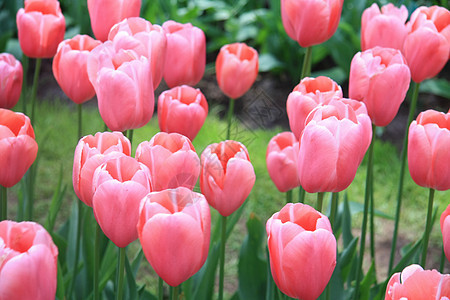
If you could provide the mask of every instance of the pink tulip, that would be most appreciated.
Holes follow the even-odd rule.
[[[322,43],[328,40],[335,32],[338,26],[344,0],[329,0],[325,1],[321,0],[281,0],[281,15],[284,28],[289,37],[298,42],[301,47],[308,47]]]
[[[403,43],[408,33],[407,25],[405,24],[408,17],[408,9],[403,5],[399,8],[395,7],[391,2],[381,7],[381,11],[377,4],[375,3],[363,11],[361,22],[361,49],[364,51],[376,47],[376,46],[401,50],[403,49]]]
[[[145,256],[157,274],[171,286],[178,286],[197,272],[204,264],[208,255],[211,223],[209,206],[203,195],[182,187],[150,193],[141,201],[139,219],[137,226],[139,237]]]
[[[239,98],[248,91],[255,81],[258,73],[259,62],[258,61],[258,52],[253,48],[248,46],[244,43],[235,43],[226,45],[221,48],[216,60],[216,75],[218,84],[221,90],[229,97],[233,99]]]
[[[267,169],[272,180],[280,192],[286,192],[300,185],[297,172],[297,163],[299,143],[292,132],[282,132],[273,137],[270,141],[268,145],[266,156]]]
[[[65,40],[59,44],[57,52],[53,60],[53,65],[52,67],[54,76],[63,91],[72,101],[80,105],[94,97],[95,91],[89,79],[87,71],[87,61],[91,50],[102,43],[94,39],[87,35],[76,35],[74,38]]]
[[[177,133],[171,133],[159,132],[148,142],[143,142],[138,145],[136,152],[136,159],[140,162],[144,164],[149,168],[152,181],[153,192],[182,186],[192,190],[196,184],[200,171],[200,161],[190,140],[186,137]]]
[[[229,140],[209,145],[203,152],[201,156],[201,164],[200,187],[208,202],[214,208],[223,216],[229,216],[240,207],[248,196],[255,182],[255,174],[246,147],[237,141]]]
[[[442,300],[450,298],[450,274],[441,274],[435,270],[424,270],[421,266],[413,264],[407,267],[400,273],[395,273],[390,279],[386,291],[385,300],[402,300],[406,299],[411,300],[441,299]]]
[[[124,19],[132,17],[139,17],[141,5],[141,0],[88,0],[87,2],[89,14],[91,22],[91,26],[95,36],[99,40],[103,42],[107,40],[111,28],[117,23],[118,23]]]
[[[426,79],[434,77],[441,71],[448,61],[450,54],[450,12],[446,8],[436,6],[430,7],[418,7],[412,14],[408,26],[410,31],[405,40],[403,48],[403,53],[407,61],[411,71],[411,75],[414,82],[421,82]]]
[[[18,223],[11,221],[2,221],[0,224],[0,300],[12,299],[19,300],[44,300],[55,299],[57,283],[57,264],[58,250],[48,232],[39,224],[32,222],[24,222]]]
[[[440,218],[440,224],[443,240],[443,245],[445,254],[449,262],[450,260],[450,204],[442,214]]]
[[[450,166],[448,162],[450,162],[450,113],[445,114],[432,110],[428,110],[419,114],[416,120],[412,122],[409,129],[408,148],[408,163],[411,176],[415,183],[421,186],[443,191],[450,189]]]
[[[96,169],[94,175],[92,183],[94,192],[92,200],[94,214],[97,221],[102,230],[109,239],[117,246],[123,248],[138,238],[136,227],[139,217],[139,206],[140,202],[151,190],[150,174],[147,167],[130,156],[121,156],[108,160]]]
[[[8,188],[13,186],[18,183],[33,163],[37,156],[38,146],[35,140],[34,131],[29,118],[25,115],[21,113],[16,113],[9,110],[0,108],[0,179],[0,185]]]
[[[56,53],[58,45],[64,38],[65,30],[65,20],[60,8],[60,3],[56,0],[25,0],[24,4],[25,8],[19,9],[16,18],[20,46],[24,54],[29,57],[36,58],[52,58]]]
[[[0,56],[0,108],[4,108],[9,109],[13,108],[17,103],[20,97],[21,92],[22,88],[23,78],[23,69],[21,63],[12,55],[8,53],[1,53]]]
[[[385,126],[389,124],[396,115],[401,104],[404,100],[410,84],[410,72],[405,60],[400,51],[390,48],[376,47],[363,52],[359,52],[353,57],[350,68],[349,87],[349,98],[364,102],[366,106],[373,123],[377,126]]]
[[[206,99],[202,92],[198,89],[183,85],[163,92],[159,97],[158,102],[158,119],[160,130],[164,132],[174,132],[182,134],[192,140],[194,139],[200,130],[205,120],[208,113],[208,104]]]
[[[357,170],[370,144],[372,137],[371,121],[362,102],[347,100],[333,100],[328,105],[316,108],[309,116],[301,137],[298,160],[298,173],[301,186],[309,193],[322,192],[338,192],[347,188],[353,180]]]
[[[167,41],[164,31],[160,25],[153,25],[145,19],[136,17],[126,19],[112,27],[108,37],[114,44],[118,44],[118,48],[133,50],[140,55],[147,57],[150,61],[152,65],[153,88],[156,89],[160,83],[163,75]]]
[[[131,150],[131,145],[129,140],[120,132],[106,132],[102,133],[98,132],[94,136],[90,135],[81,138],[75,150],[73,169],[73,184],[74,190],[79,199],[92,208],[92,200],[93,192],[92,183],[95,170],[98,167],[106,161],[110,159],[122,156],[130,156]]]
[[[181,85],[187,85],[194,86],[200,81],[204,73],[206,61],[206,39],[204,33],[200,28],[196,27],[189,23],[185,24],[178,23],[174,21],[166,21],[162,26],[166,33],[167,41],[165,64],[163,76],[167,84],[170,88]]]
[[[317,299],[325,288],[330,279],[336,264],[336,240],[333,234],[330,222],[327,217],[308,205],[300,203],[293,204],[289,203],[276,213],[268,220],[266,225],[271,272],[274,280],[279,289],[288,296],[296,299],[311,300]]]
[[[316,78],[303,78],[300,82],[289,95],[286,104],[290,127],[296,138],[299,139],[305,125],[305,120],[311,111],[318,106],[328,104],[332,99],[339,98],[343,96],[341,87],[331,79],[323,76],[320,76]]]

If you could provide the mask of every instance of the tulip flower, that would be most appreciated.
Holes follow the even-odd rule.
[[[303,78],[300,82],[289,95],[286,104],[290,127],[296,138],[299,139],[305,125],[305,121],[310,112],[319,105],[325,105],[335,98],[343,98],[342,89],[338,84],[328,77],[322,76],[315,78]]]
[[[134,17],[139,17],[141,5],[141,0],[88,0],[87,2],[91,25],[94,34],[97,39],[103,42],[107,40],[111,28],[117,23],[127,18]]]
[[[171,286],[177,286],[195,274],[204,264],[208,255],[211,223],[209,206],[203,195],[182,187],[149,193],[141,202],[137,227],[140,242],[146,258],[160,277]]]
[[[200,186],[202,192],[205,196],[209,204],[217,210],[222,216],[227,217],[240,207],[248,196],[255,182],[255,175],[254,170],[249,158],[248,152],[245,146],[237,141],[228,140],[222,142],[209,145],[203,152],[201,156],[201,163]]]
[[[152,181],[153,192],[182,186],[192,190],[196,184],[200,171],[200,160],[190,140],[186,137],[177,133],[171,133],[159,132],[148,142],[145,141],[138,145],[136,152],[136,159],[140,162],[144,164],[149,168]]]
[[[208,113],[208,104],[206,99],[202,92],[198,89],[183,85],[163,92],[159,97],[158,102],[158,121],[160,130],[167,133],[175,132],[187,136],[190,140],[194,139],[200,130],[205,120]]]
[[[171,88],[181,85],[187,85],[194,86],[200,81],[204,73],[206,61],[206,39],[204,33],[200,28],[196,27],[189,23],[185,24],[178,23],[170,20],[165,22],[162,26],[166,34],[167,42],[165,64],[163,76],[167,84]]]
[[[91,99],[95,95],[95,91],[89,79],[87,71],[87,61],[91,50],[102,43],[94,39],[87,35],[76,35],[74,38],[65,40],[59,44],[57,53],[54,58],[52,67],[54,76],[64,93],[74,102],[78,104],[81,104]]]
[[[25,115],[21,113],[17,113],[9,110],[0,108],[0,171],[0,185],[4,187],[11,187],[18,183],[36,159],[38,148],[35,138],[33,127],[31,126],[30,119]]]
[[[441,274],[435,270],[425,270],[419,265],[414,264],[402,269],[404,271],[393,274],[388,283],[385,295],[385,300],[400,300],[407,299],[411,300],[434,299],[449,299],[450,295],[450,274]]]
[[[448,162],[450,161],[450,113],[445,114],[432,110],[427,110],[419,114],[416,120],[412,122],[409,128],[408,149],[408,163],[411,176],[415,183],[423,187],[426,187],[442,191],[450,189],[450,166]]]
[[[95,170],[107,160],[121,156],[130,156],[131,152],[131,145],[129,140],[120,132],[106,132],[102,133],[98,132],[94,136],[90,135],[81,138],[75,150],[73,169],[73,184],[74,190],[79,199],[92,208],[92,200],[93,192],[92,183]]]
[[[300,46],[305,48],[325,42],[334,34],[338,26],[341,14],[343,4],[344,0],[330,0],[326,1],[320,0],[281,0],[281,15],[284,28],[289,37],[298,42]]]
[[[403,48],[403,53],[410,67],[412,80],[417,83],[435,76],[441,71],[448,61],[450,54],[450,11],[442,7],[436,6],[430,7],[418,7],[412,14],[408,26],[409,32],[405,40]]]
[[[330,222],[327,217],[308,205],[300,203],[288,203],[278,212],[273,215],[266,223],[271,272],[274,280],[279,289],[288,296],[298,299],[309,300],[317,299],[325,288],[330,279],[336,265],[336,240],[333,234]]]
[[[28,299],[42,300],[55,299],[57,283],[57,265],[58,249],[53,242],[49,233],[39,224],[32,222],[24,222],[18,223],[11,221],[2,221],[0,224],[0,299],[30,300]]]
[[[297,172],[297,162],[299,146],[298,141],[292,132],[282,132],[273,137],[268,144],[266,156],[267,169],[272,180],[280,192],[286,192],[300,185]]]
[[[375,3],[363,11],[361,22],[361,47],[362,51],[368,50],[377,46],[402,50],[404,41],[408,33],[407,25],[405,24],[408,17],[408,9],[403,5],[399,8],[395,7],[391,2],[381,7],[381,11],[377,4]]]
[[[440,225],[443,238],[443,245],[445,254],[449,262],[450,260],[450,204],[442,214],[440,218]]]
[[[167,43],[165,33],[161,26],[157,25],[153,25],[145,19],[137,17],[134,17],[123,20],[112,27],[107,38],[117,44],[119,48],[133,50],[140,55],[147,57],[150,61],[152,65],[153,88],[156,89],[160,83],[163,74]]]
[[[359,52],[353,57],[350,68],[349,87],[349,98],[365,102],[369,115],[376,126],[385,126],[389,124],[396,115],[401,104],[404,100],[410,84],[410,72],[405,60],[400,50],[389,48],[376,47],[363,52]]]
[[[52,58],[56,53],[58,45],[64,38],[65,30],[65,20],[60,8],[60,3],[56,0],[25,0],[24,4],[24,8],[19,9],[17,13],[16,19],[18,31],[18,37],[21,49],[26,56],[34,58]]]
[[[23,78],[23,69],[21,63],[12,55],[8,53],[0,53],[0,108],[4,108],[9,109],[13,108],[17,103],[20,97],[21,92],[22,88]]]
[[[357,169],[361,162],[370,144],[372,137],[372,131],[371,122],[363,103],[349,99],[331,101],[328,105],[316,108],[308,117],[307,124],[304,129],[299,142],[298,173],[301,186],[309,193],[322,192],[339,192],[348,187],[355,177]]]
[[[233,99],[239,98],[248,91],[253,84],[257,77],[259,64],[257,51],[253,48],[248,46],[244,43],[235,43],[226,45],[221,48],[216,60],[216,75],[218,84],[221,90],[229,97]]]

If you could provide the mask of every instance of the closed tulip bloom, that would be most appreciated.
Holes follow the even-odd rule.
[[[159,97],[158,102],[158,121],[160,130],[167,133],[175,132],[186,136],[192,141],[196,136],[203,125],[208,113],[208,104],[206,99],[202,92],[198,89],[193,88],[189,86],[183,85],[163,92]]]
[[[0,108],[4,108],[9,109],[13,108],[17,103],[20,97],[21,92],[22,88],[23,78],[23,69],[21,63],[12,55],[8,53],[1,53],[0,56]]]
[[[281,0],[281,15],[284,28],[289,37],[298,42],[301,47],[308,47],[322,43],[328,40],[335,32],[338,26],[344,0]]]
[[[329,77],[320,76],[316,78],[307,77],[301,80],[300,82],[289,95],[286,104],[288,118],[291,131],[292,131],[297,139],[299,139],[305,125],[306,118],[313,109],[320,105],[327,105],[332,99],[339,98],[343,96],[341,87]]]
[[[207,202],[202,194],[194,192],[184,187],[149,193],[141,202],[137,229],[144,254],[156,273],[167,283],[171,286],[178,286],[200,270],[206,260],[209,251],[211,222],[210,217],[210,210]]]
[[[419,265],[414,264],[402,269],[404,271],[393,274],[388,283],[385,295],[385,300],[402,300],[406,299],[411,300],[440,299],[442,300],[450,298],[450,274],[442,274],[435,270],[425,270]]]
[[[25,0],[24,4],[24,8],[19,9],[16,18],[18,33],[18,37],[21,49],[26,56],[34,58],[52,58],[56,53],[58,45],[64,38],[65,30],[65,20],[60,8],[60,3],[56,0]]]
[[[171,88],[181,85],[187,85],[194,86],[200,81],[204,73],[206,61],[206,39],[204,33],[200,28],[196,27],[189,23],[185,24],[178,23],[170,20],[165,22],[162,26],[166,34],[167,42],[165,64],[163,76],[167,85]]]
[[[259,64],[258,59],[258,52],[253,48],[248,46],[244,43],[235,43],[226,45],[221,48],[216,61],[216,75],[218,84],[221,90],[229,97],[233,99],[239,98],[247,92],[253,84],[257,77]]]
[[[432,110],[428,110],[419,114],[416,120],[412,122],[409,129],[408,146],[408,163],[411,176],[415,183],[423,187],[431,188],[442,191],[450,189],[450,155],[450,113],[445,114]]]
[[[0,224],[0,300],[12,299],[19,300],[27,300],[31,299],[40,300],[46,300],[55,299],[57,283],[57,264],[58,250],[53,242],[49,233],[39,224],[32,222],[24,222],[18,223],[11,221],[2,221]]]
[[[435,76],[441,71],[448,61],[450,54],[450,12],[446,8],[436,6],[430,7],[418,7],[412,14],[408,26],[410,31],[405,40],[403,48],[403,53],[407,61],[411,71],[411,76],[413,81],[418,83]]]
[[[300,185],[297,172],[297,163],[299,143],[292,132],[282,132],[273,137],[268,144],[266,156],[267,169],[272,180],[280,192],[286,192]]]
[[[226,217],[230,215],[241,206],[250,193],[255,181],[255,174],[246,147],[238,141],[227,140],[222,142],[209,145],[203,152],[201,156],[201,163],[200,186],[202,193],[206,198],[209,204],[217,210],[221,215]]]
[[[92,208],[92,199],[93,193],[92,182],[95,170],[107,160],[121,156],[130,156],[131,152],[131,145],[129,140],[120,132],[97,132],[95,136],[89,135],[84,137],[79,141],[75,151],[72,177],[74,190],[79,199]]]
[[[25,115],[21,113],[17,113],[9,110],[0,108],[0,171],[0,185],[8,188],[13,186],[18,183],[36,159],[38,148],[35,138],[34,131],[31,125],[30,119]]]
[[[130,156],[121,156],[116,158],[110,159],[97,168],[94,174],[92,183],[94,192],[92,201],[94,214],[97,221],[102,230],[109,239],[117,246],[123,248],[135,240],[138,236],[136,226],[139,216],[139,206],[140,202],[151,190],[150,174],[147,167]]]
[[[349,98],[361,101],[365,103],[369,115],[376,126],[385,126],[389,124],[396,115],[401,104],[404,100],[410,84],[410,71],[403,56],[398,49],[376,47],[363,52],[359,52],[353,57],[350,68],[349,87]]]
[[[114,25],[126,18],[135,17],[139,17],[141,5],[141,0],[88,0],[87,2],[91,25],[94,34],[97,39],[103,42],[107,40],[109,32]]]
[[[274,280],[279,289],[285,294],[296,299],[309,300],[317,299],[323,291],[330,279],[336,265],[336,241],[328,218],[310,206],[300,203],[293,204],[289,203],[267,221],[266,226],[271,272]]]
[[[399,8],[395,7],[391,2],[381,7],[381,11],[377,4],[375,3],[363,11],[361,22],[361,47],[362,51],[376,47],[376,46],[401,50],[403,49],[403,43],[408,33],[408,30],[406,25],[406,21],[408,17],[408,9],[403,5]]]
[[[58,47],[58,50],[54,58],[52,67],[54,77],[66,95],[74,102],[80,105],[94,97],[95,91],[89,79],[87,71],[87,61],[91,50],[102,43],[94,39],[87,35],[76,35],[73,39],[64,40]]]
[[[450,204],[442,214],[440,218],[440,224],[443,240],[443,245],[445,254],[449,262],[450,260]]]
[[[196,184],[200,171],[200,160],[190,140],[186,137],[177,133],[171,133],[159,132],[148,142],[143,142],[138,145],[136,152],[136,159],[140,162],[144,164],[149,168],[152,181],[153,192],[182,186],[192,190]]]

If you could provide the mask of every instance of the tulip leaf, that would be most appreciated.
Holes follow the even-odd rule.
[[[129,296],[128,299],[133,300],[137,299],[137,287],[134,273],[131,266],[127,255],[125,259],[125,264],[126,278],[127,284],[125,287],[125,293],[128,293]]]
[[[60,166],[60,170],[58,182],[52,198],[48,215],[44,226],[49,233],[53,233],[54,224],[58,213],[62,204],[63,200],[67,187],[65,184],[62,188],[63,169],[61,164]]]
[[[360,299],[369,299],[370,291],[370,287],[376,282],[376,278],[375,263],[373,260],[372,263],[368,271],[365,276],[361,282],[359,291],[361,291],[359,295]]]
[[[264,53],[259,56],[259,72],[266,72],[279,68],[283,67],[283,63],[279,60],[273,55],[269,53]]]
[[[349,203],[352,214],[360,213],[364,211],[364,206],[362,203],[350,201]],[[375,216],[390,220],[395,220],[395,217],[375,209],[374,214],[375,212]]]
[[[63,275],[63,270],[59,261],[58,259],[57,268],[57,283],[56,298],[61,300],[65,299],[65,287]]]
[[[342,215],[342,230],[344,247],[347,248],[350,243],[353,239],[352,229],[351,224],[351,214],[350,207],[347,195],[346,193],[344,196],[344,201],[342,204]]]
[[[433,94],[448,99],[450,99],[450,83],[447,79],[441,78],[435,78],[423,81],[420,85],[420,92]]]

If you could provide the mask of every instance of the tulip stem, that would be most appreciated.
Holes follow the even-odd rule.
[[[0,221],[6,220],[7,218],[7,188],[3,186],[0,185],[0,202],[1,200],[0,209],[0,217],[1,217]]]
[[[330,213],[330,217],[329,219],[333,229],[334,229],[336,224],[335,223],[336,220],[335,220],[337,212],[338,206],[338,192],[334,192],[332,193],[331,206]]]
[[[439,271],[442,275],[444,271],[444,266],[446,259],[445,252],[443,246],[442,247],[442,251],[440,261],[440,266]]]
[[[78,118],[78,139],[81,139],[82,137],[82,104],[78,104],[77,106]]]
[[[231,131],[231,125],[234,108],[235,100],[231,98],[230,97],[229,107],[227,117],[228,122],[227,133],[226,140],[228,140],[230,139]]]
[[[375,236],[374,213],[374,201],[373,180],[374,182],[373,176],[373,155],[376,137],[375,133],[376,131],[376,127],[374,124],[372,127],[372,143],[371,141],[372,147],[372,159],[368,162],[372,164],[372,166],[366,170],[369,171],[370,168],[370,174],[367,174],[368,178],[368,182],[365,184],[369,184],[370,210],[370,237],[371,245],[370,249],[371,253],[371,259],[373,263],[374,269],[376,275],[375,250]]]
[[[292,203],[292,190],[290,190],[286,192],[286,203]]]
[[[306,194],[305,190],[301,187],[303,186],[299,186],[299,198],[298,202],[300,203],[304,203],[305,197],[305,192]]]
[[[97,222],[96,223],[96,232],[94,248],[94,272],[93,276],[94,294],[94,300],[99,300],[100,298],[99,283],[99,276],[100,256],[100,245],[101,233],[101,229]]]
[[[158,300],[163,300],[164,296],[164,294],[163,287],[164,283],[161,277],[159,277],[158,284]]]
[[[317,195],[317,205],[316,210],[320,212],[322,212],[323,202],[324,194],[326,193],[322,192],[318,192]]]
[[[310,76],[311,70],[312,51],[312,46],[306,48],[306,52],[304,58],[301,76],[300,80],[301,80],[306,77]]]
[[[118,264],[117,269],[118,274],[117,275],[117,290],[116,299],[118,300],[122,300],[123,298],[124,275],[125,268],[126,248],[127,247],[122,247],[124,248],[118,248],[119,256]]]
[[[131,145],[132,145],[133,137],[134,130],[133,129],[129,129],[131,130],[128,130],[127,138],[129,139]]]
[[[35,122],[35,106],[37,90],[38,83],[39,79],[39,75],[41,66],[42,59],[41,58],[37,58],[36,61],[34,73],[32,89],[31,100],[32,105],[31,110],[32,108],[31,115],[31,123],[34,124]]]
[[[223,300],[224,279],[225,252],[226,236],[226,229],[227,217],[225,216],[221,216],[221,221],[222,219],[221,226],[221,236],[220,255],[220,259],[219,280],[219,293],[218,298],[219,300]]]
[[[388,272],[388,276],[392,275],[391,274],[394,262],[395,256],[397,239],[398,235],[398,230],[401,210],[402,200],[402,194],[403,188],[404,176],[406,165],[407,149],[409,129],[409,124],[412,122],[417,104],[420,83],[415,83],[413,95],[411,101],[410,109],[408,118],[408,122],[406,128],[403,142],[403,146],[401,156],[401,164],[398,188],[397,199],[397,203],[394,228],[392,242],[390,257]]]
[[[432,224],[432,214],[435,190],[431,188],[430,187],[429,192],[428,207],[426,224],[425,233],[423,240],[422,257],[421,262],[421,266],[425,269],[427,254],[429,238]]]
[[[174,288],[173,286],[172,300],[178,300],[179,290],[179,286],[175,286]]]
[[[77,202],[78,213],[77,216],[77,228],[76,237],[75,254],[73,271],[72,276],[72,280],[69,287],[68,294],[67,294],[69,298],[72,293],[76,279],[78,268],[79,255],[80,251],[81,229],[82,224],[83,220],[83,204],[80,199]]]
[[[22,111],[25,115],[27,114],[27,110],[26,106],[28,95],[24,92],[28,91],[27,86],[27,76],[23,76],[23,87],[25,87],[25,91],[22,92],[20,97],[22,100]],[[28,74],[28,72],[29,58],[25,55],[23,55],[22,58],[23,74]]]

